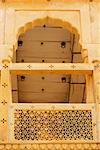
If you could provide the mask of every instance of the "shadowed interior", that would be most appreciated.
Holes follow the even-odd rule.
[[[14,62],[21,63],[82,63],[81,50],[78,43],[79,39],[78,35],[74,34],[67,30],[61,27],[56,26],[52,26],[48,24],[44,24],[43,26],[37,26],[29,30],[25,33],[19,36],[18,43],[18,48],[15,55],[14,60]],[[14,102],[33,103],[47,103],[45,102],[54,103],[84,103],[86,100],[86,94],[85,89],[86,85],[85,76],[83,75],[68,75],[60,74],[62,75],[52,74],[39,74],[35,75],[23,75],[13,76],[12,80],[12,84],[13,98]]]

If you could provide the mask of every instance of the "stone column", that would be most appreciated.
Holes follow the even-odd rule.
[[[98,60],[96,61],[94,61],[94,70],[93,74],[94,84],[94,91],[95,95],[96,107],[97,115],[96,113],[97,119],[96,117],[97,121],[97,138],[100,142],[100,61]]]
[[[86,77],[86,103],[94,103],[95,101],[94,102],[94,97],[93,84],[93,79],[92,75],[88,75],[84,76]],[[88,50],[86,49],[82,49],[82,53],[81,51],[83,60],[84,63],[88,63],[91,62],[87,59],[89,59],[88,56]]]
[[[0,62],[2,66],[1,72],[1,76],[0,91],[0,142],[8,142],[8,113],[9,113],[8,111],[9,105],[12,101],[12,97],[11,84],[11,75],[9,69],[9,63],[11,62],[12,56],[12,52],[13,52],[11,47],[8,45],[0,45]]]
[[[93,75],[86,75],[86,103],[95,103],[94,96],[93,82]]]

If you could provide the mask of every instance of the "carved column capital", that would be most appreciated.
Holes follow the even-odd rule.
[[[4,45],[0,45],[0,63],[7,64],[5,63],[10,63],[12,61],[13,53],[13,46],[11,45],[6,45],[8,44]]]
[[[100,60],[93,60],[92,62],[94,65],[94,69],[98,71],[100,71]]]
[[[87,49],[82,49],[81,54],[82,52],[82,58],[84,63],[88,63],[88,53]]]

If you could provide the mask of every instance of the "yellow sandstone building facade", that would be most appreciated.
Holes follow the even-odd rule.
[[[24,149],[35,150],[100,150],[100,0],[0,0],[0,150],[20,150]]]

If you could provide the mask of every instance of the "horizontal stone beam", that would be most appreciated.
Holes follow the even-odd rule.
[[[72,63],[74,64],[70,63],[12,63],[14,64],[10,64],[8,67],[10,71],[11,69],[11,73],[16,74],[49,74],[47,73],[52,74],[92,74],[93,70],[94,70],[94,66],[92,64],[78,63]]]

